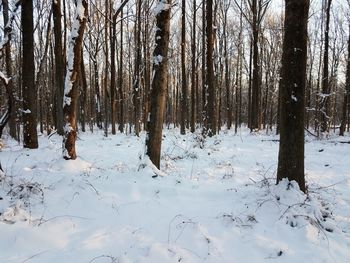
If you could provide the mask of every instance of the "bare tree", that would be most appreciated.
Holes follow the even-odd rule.
[[[250,116],[248,126],[253,130],[260,130],[261,120],[261,72],[260,65],[259,42],[259,37],[261,24],[271,0],[249,0],[245,2],[250,13],[244,12],[243,7],[239,4],[237,0],[234,0],[236,4],[246,19],[249,23],[251,27],[252,34],[251,38],[252,42],[251,48],[252,70],[252,74],[251,93],[249,97],[250,103],[249,112],[250,110]]]
[[[208,0],[206,8],[206,32],[207,42],[206,49],[207,47],[206,60],[206,71],[207,69],[206,83],[208,91],[208,115],[207,128],[207,132],[210,137],[216,134],[217,130],[216,106],[216,92],[214,74],[213,52],[214,48],[213,24],[213,0]]]
[[[341,123],[339,136],[344,136],[345,128],[346,130],[346,125],[348,121],[349,116],[350,96],[350,25],[349,27],[349,31],[348,48],[347,67],[346,74],[346,78],[345,89],[343,105],[342,112],[342,114]]]
[[[181,134],[185,134],[187,119],[188,116],[187,111],[187,82],[186,61],[186,1],[182,0],[182,4],[181,8],[182,12],[181,15],[181,77],[182,81],[181,102],[181,131],[180,129]]]
[[[192,56],[191,65],[192,69],[191,74],[191,126],[191,133],[195,132],[195,129],[197,114],[196,115],[197,109],[197,105],[196,98],[198,101],[197,92],[198,87],[196,79],[197,74],[196,69],[196,39],[197,13],[197,9],[196,0],[194,0],[193,3],[193,18],[192,33],[191,48]]]
[[[324,42],[325,40],[324,46],[323,65],[322,88],[322,95],[321,97],[323,101],[321,111],[321,131],[324,132],[328,131],[329,111],[329,98],[330,94],[329,71],[329,33],[330,15],[332,0],[326,0],[326,20],[324,36]]]
[[[138,0],[136,5],[137,11],[136,15],[135,36],[135,55],[133,84],[133,91],[134,117],[135,133],[138,137],[141,130],[141,89],[140,77],[141,55],[141,11],[142,1]]]

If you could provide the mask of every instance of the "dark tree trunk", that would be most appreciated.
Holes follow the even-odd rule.
[[[71,159],[75,160],[77,156],[75,146],[77,135],[77,120],[76,116],[78,95],[78,86],[79,82],[78,78],[81,67],[81,54],[84,31],[88,16],[88,4],[87,0],[78,0],[76,7],[75,22],[78,23],[78,28],[73,28],[74,32],[73,31],[69,42],[67,71],[66,75],[65,84],[63,107],[65,123],[64,132],[65,133],[63,141],[64,147],[63,157],[67,160]]]
[[[123,133],[124,129],[124,97],[123,88],[124,90],[123,83],[123,35],[123,13],[121,8],[121,12],[120,39],[120,52],[119,57],[120,55],[119,64],[120,62],[119,69],[119,78],[118,76],[119,82],[118,88],[119,104],[118,102],[119,108],[119,127],[118,127],[120,132]]]
[[[206,129],[206,125],[208,116],[207,109],[207,87],[206,82],[207,84],[206,77],[206,36],[205,32],[206,24],[206,1],[202,1],[202,118],[203,130],[203,134],[207,133]]]
[[[214,74],[213,55],[214,46],[213,27],[213,0],[208,0],[207,2],[206,17],[207,23],[206,27],[207,45],[206,61],[207,61],[206,68],[207,66],[207,76],[206,80],[208,91],[208,113],[207,132],[210,137],[216,134],[217,127],[216,112],[216,94]]]
[[[277,182],[280,182],[284,177],[290,180],[295,180],[299,185],[301,191],[306,192],[304,168],[304,118],[305,96],[306,74],[307,48],[307,25],[309,6],[309,0],[285,0],[285,13],[284,36],[280,87],[281,91],[280,110],[280,144],[278,161]]]
[[[182,0],[182,7],[181,28],[181,78],[182,82],[181,103],[181,116],[180,133],[184,135],[186,133],[187,113],[187,88],[186,63],[186,10],[186,1]]]
[[[326,13],[325,35],[325,42],[323,60],[323,67],[322,88],[322,96],[323,98],[321,112],[321,132],[325,132],[328,131],[329,111],[329,98],[330,94],[329,79],[329,34],[330,14],[330,12],[332,0],[327,0]]]
[[[135,36],[135,58],[134,69],[133,88],[133,92],[134,114],[134,121],[135,133],[138,137],[141,130],[141,92],[140,87],[141,89],[140,80],[140,65],[142,65],[141,56],[141,9],[142,1],[138,0],[136,5],[137,11],[136,17]]]
[[[168,57],[168,51],[170,27],[171,0],[158,0],[158,6],[163,7],[156,17],[156,26],[157,30],[155,36],[156,47],[153,56],[158,59],[153,61],[153,76],[151,95],[151,107],[150,118],[148,128],[148,133],[146,139],[147,154],[154,165],[158,168],[160,167],[160,158],[162,138],[162,129],[165,109],[167,90]]]
[[[38,148],[37,126],[36,113],[36,101],[37,97],[35,83],[34,49],[34,42],[33,13],[33,2],[30,0],[26,1],[22,1],[21,23],[22,25],[22,36],[23,40],[22,53],[23,60],[22,67],[22,79],[23,101],[23,107],[24,147],[32,149]]]
[[[249,78],[248,97],[248,128],[253,129],[252,126],[252,80],[253,76],[252,72],[253,62],[253,42],[251,38],[250,42],[249,61]]]
[[[86,130],[86,109],[86,103],[87,91],[88,87],[86,75],[84,62],[82,58],[81,61],[81,67],[80,71],[81,81],[80,102],[81,112],[80,110],[81,118],[81,126],[82,132],[85,132]],[[82,54],[81,55],[83,58],[83,50],[81,50]]]
[[[231,87],[230,78],[229,60],[228,51],[228,42],[227,37],[228,39],[227,32],[227,22],[228,10],[229,9],[225,8],[223,16],[223,33],[224,49],[224,53],[225,73],[225,77],[226,97],[226,105],[227,125],[227,129],[231,129],[232,123],[232,107],[231,92],[230,85]],[[236,112],[236,121],[237,119],[237,110]],[[237,69],[237,74],[238,72],[238,67]]]
[[[258,45],[259,29],[259,25],[258,18],[259,20],[258,11],[257,0],[252,0],[252,8],[253,18],[252,25],[253,47],[253,72],[252,85],[251,116],[251,130],[260,130],[260,95],[261,91],[260,82],[260,66],[259,49]]]
[[[196,90],[197,86],[196,79],[196,25],[197,27],[196,22],[197,11],[196,0],[193,0],[193,16],[192,35],[192,39],[191,48],[192,58],[191,65],[192,69],[191,74],[191,132],[194,133],[195,131],[197,106],[196,101]]]
[[[111,71],[110,76],[111,74],[110,86],[111,102],[110,100],[111,106],[111,116],[112,134],[115,135],[116,133],[116,96],[115,92],[116,88],[116,62],[115,64],[116,56],[116,41],[117,37],[116,26],[116,17],[112,15],[112,22],[110,26],[110,49]],[[111,2],[110,7],[111,8],[112,7],[112,3]]]
[[[108,137],[109,116],[109,101],[110,103],[108,96],[109,96],[108,89],[108,85],[109,65],[109,48],[108,41],[109,37],[108,35],[109,29],[108,31],[109,15],[109,7],[108,0],[106,0],[105,3],[105,26],[104,30],[105,32],[104,36],[105,52],[105,64],[103,84],[104,88],[104,133],[105,137]],[[114,94],[114,89],[113,92]]]
[[[55,60],[55,91],[56,97],[55,101],[56,117],[56,127],[58,135],[64,135],[63,124],[64,123],[63,116],[63,103],[62,105],[64,90],[64,61],[62,43],[62,28],[61,21],[62,17],[61,12],[61,0],[53,0],[52,3],[53,12],[54,32],[54,36],[55,44],[54,48]]]
[[[349,25],[349,30],[348,49],[347,67],[346,76],[346,83],[343,106],[342,112],[342,116],[340,130],[339,136],[344,136],[344,134],[349,115],[350,94],[350,27]]]

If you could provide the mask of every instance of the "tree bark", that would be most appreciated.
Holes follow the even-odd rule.
[[[197,27],[196,22],[197,11],[196,0],[193,0],[193,15],[192,36],[192,41],[191,46],[192,58],[191,65],[192,69],[191,74],[191,132],[194,133],[195,131],[197,106],[196,101],[196,90],[197,86],[196,79],[196,25]]]
[[[135,133],[138,137],[141,130],[141,117],[140,119],[141,111],[141,92],[140,87],[141,89],[140,80],[140,65],[142,64],[141,57],[141,9],[142,1],[138,0],[136,5],[137,11],[136,17],[135,34],[135,58],[134,69],[133,88],[133,92],[134,114],[134,123]]]
[[[22,78],[23,100],[23,116],[24,147],[26,148],[33,149],[38,148],[37,125],[36,114],[37,114],[36,107],[36,103],[37,95],[36,97],[35,76],[34,51],[34,35],[33,18],[33,1],[22,1],[21,23],[22,25],[22,37],[23,41],[22,52],[23,61],[22,66]]]
[[[160,158],[162,138],[162,129],[165,111],[166,98],[167,92],[168,52],[170,29],[171,0],[159,0],[156,9],[159,10],[156,17],[156,26],[157,30],[155,36],[156,45],[153,56],[153,75],[151,95],[151,108],[147,135],[146,140],[147,154],[154,165],[158,168],[160,168]]]
[[[120,14],[121,12],[120,39],[120,52],[119,57],[120,55],[119,64],[120,62],[119,69],[119,78],[118,76],[119,82],[118,90],[119,100],[119,130],[122,134],[123,133],[124,129],[124,118],[125,120],[124,113],[124,95],[123,88],[124,90],[123,83],[123,50],[124,52],[123,45],[123,15],[122,8]]]
[[[210,137],[216,134],[217,127],[216,112],[216,94],[214,74],[213,55],[214,46],[213,31],[213,0],[207,0],[206,18],[207,22],[206,28],[207,44],[206,62],[207,72],[207,76],[206,80],[208,91],[208,113],[207,132]]]
[[[182,0],[182,4],[181,25],[181,76],[182,82],[181,103],[181,116],[180,133],[184,135],[186,133],[187,113],[187,88],[186,63],[186,24],[185,26],[186,20],[186,1]]]
[[[64,84],[64,61],[62,43],[62,28],[61,21],[62,17],[61,10],[61,0],[53,0],[52,3],[53,12],[54,32],[54,38],[55,44],[54,48],[55,62],[55,91],[56,97],[55,104],[56,112],[56,127],[58,135],[64,135],[63,125],[64,121],[63,116],[63,107],[62,100],[63,102]]]
[[[252,11],[253,15],[252,26],[253,51],[253,73],[252,84],[251,115],[251,130],[260,130],[260,96],[261,92],[260,77],[260,63],[258,42],[259,34],[258,10],[257,1],[259,0],[252,0]]]
[[[81,52],[84,32],[88,16],[88,4],[87,0],[78,0],[76,4],[76,12],[73,23],[71,35],[69,42],[68,52],[67,56],[68,60],[65,84],[63,107],[65,123],[63,145],[64,145],[63,158],[67,160],[71,159],[74,160],[77,156],[75,146],[77,135],[77,120],[76,116],[78,95],[78,88],[79,80],[78,78],[81,67]]]
[[[349,30],[348,49],[347,67],[346,76],[346,81],[344,98],[343,105],[341,123],[339,136],[344,136],[344,134],[346,127],[347,122],[349,114],[350,94],[350,27],[349,25]]]
[[[304,168],[304,119],[306,72],[307,50],[307,25],[309,6],[309,0],[285,0],[285,16],[283,50],[280,88],[281,90],[280,107],[280,143],[278,160],[277,183],[287,177],[290,181],[295,180],[298,184],[301,191],[306,192]]]
[[[3,13],[4,25],[9,25],[4,27],[4,34],[6,38],[6,35],[8,39],[5,45],[5,62],[6,72],[7,76],[12,76],[11,47],[11,36],[12,26],[8,24],[13,22],[9,20],[9,7],[8,0],[4,0],[2,1],[3,9]],[[15,139],[20,140],[17,137],[16,122],[16,113],[15,102],[13,98],[14,88],[13,83],[14,82],[10,81],[7,86],[9,99],[11,103],[11,109],[9,113],[9,120],[10,136]]]
[[[324,40],[325,42],[323,60],[323,67],[322,88],[322,95],[323,101],[322,99],[321,118],[321,132],[328,132],[329,110],[329,98],[330,94],[329,79],[329,34],[330,14],[330,12],[332,0],[327,0],[326,13],[325,36]]]

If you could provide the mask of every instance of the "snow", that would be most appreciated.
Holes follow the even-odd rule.
[[[7,86],[8,84],[11,79],[12,78],[7,78],[3,72],[1,70],[0,73],[0,78],[4,81]]]
[[[160,0],[155,7],[153,11],[155,15],[157,15],[163,11],[169,10],[171,7],[171,5],[166,2],[168,1],[164,0]]]
[[[76,76],[72,73],[74,73],[74,51],[75,41],[79,34],[78,31],[79,31],[80,23],[85,17],[84,13],[85,9],[82,0],[78,0],[77,2],[76,9],[75,18],[73,22],[71,31],[70,33],[69,44],[67,52],[67,70],[65,78],[64,99],[63,103],[63,107],[68,106],[71,104],[71,97],[69,94],[72,89]]]
[[[73,161],[64,161],[61,156],[61,137],[54,135],[49,138],[45,135],[39,136],[40,148],[35,150],[26,149],[8,138],[4,140],[0,155],[1,165],[5,173],[0,175],[0,262],[12,263],[25,262],[35,263],[82,262],[129,262],[225,262],[329,262],[348,263],[350,256],[350,145],[340,141],[350,141],[349,136],[341,138],[332,135],[326,140],[317,140],[312,137],[306,137],[306,178],[308,183],[309,195],[300,192],[296,183],[285,180],[275,186],[278,150],[278,137],[261,133],[251,134],[243,128],[237,135],[229,131],[222,131],[220,135],[204,139],[200,133],[183,135],[176,129],[164,130],[161,171],[151,165],[148,158],[144,157],[145,133],[140,137],[121,134],[105,138],[103,131],[96,133],[80,133],[77,143],[78,159]]]
[[[20,110],[22,111],[22,113],[26,114],[30,114],[32,112],[28,109],[24,110]]]
[[[163,56],[161,55],[156,55],[158,56],[154,56],[153,59],[153,64],[156,65],[160,65],[158,64],[162,63],[163,59]]]

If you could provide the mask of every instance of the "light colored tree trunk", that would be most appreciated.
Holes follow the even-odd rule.
[[[77,156],[75,146],[77,135],[77,120],[76,116],[77,108],[79,76],[79,72],[81,68],[81,53],[84,31],[88,16],[88,4],[87,0],[78,0],[76,4],[76,12],[73,23],[69,44],[67,58],[68,59],[66,76],[65,79],[65,85],[63,105],[65,125],[64,129],[63,150],[63,158],[67,160],[71,159],[75,160]]]

